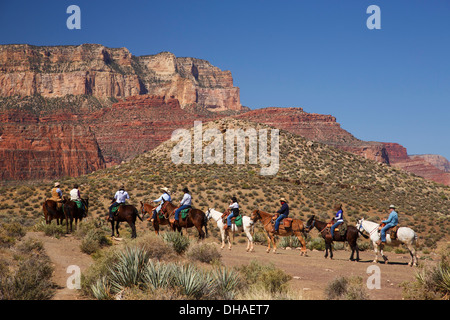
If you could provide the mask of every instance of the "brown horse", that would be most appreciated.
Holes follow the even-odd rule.
[[[44,201],[43,206],[43,210],[46,223],[47,224],[51,224],[52,219],[56,219],[57,226],[58,225],[62,224],[63,219],[65,219],[65,216],[62,208],[60,209],[57,208],[57,202],[53,200],[47,199],[49,200]],[[63,203],[67,202],[64,198]]]
[[[276,248],[275,235],[273,231],[273,224],[272,226],[273,215],[262,211],[257,209],[253,211],[250,218],[256,223],[259,219],[262,222],[268,242],[267,254],[270,252],[271,244],[273,244],[273,253],[276,253]],[[303,225],[303,222],[298,219],[293,219],[291,227],[287,227],[282,223],[279,228],[279,235],[284,237],[294,235],[298,238],[302,246],[301,251],[301,255],[306,255],[306,243],[303,237],[303,233],[306,231]]]
[[[170,225],[169,220],[164,217],[160,217],[158,213],[152,223],[156,234],[159,235],[160,225]],[[150,217],[146,220],[150,221],[153,213],[153,211],[156,207],[155,205],[155,207],[150,204],[141,202],[141,210],[142,218],[144,218],[145,214],[149,214]]]
[[[63,209],[66,221],[66,232],[69,233],[69,223],[70,225],[70,232],[72,232],[73,222],[75,219],[75,228],[77,229],[78,220],[82,221],[83,217],[83,210],[79,208],[78,207],[75,201],[69,201],[65,202]],[[85,199],[81,199],[81,200],[84,205],[86,211],[85,212],[87,216],[89,205],[89,199],[87,198]]]
[[[181,232],[182,228],[188,228],[195,227],[199,234],[199,239],[204,239],[207,234],[207,219],[205,213],[199,209],[191,208],[189,211],[188,216],[184,219],[181,218],[181,213],[178,222],[174,221],[169,221],[171,226],[174,231],[176,230]],[[175,211],[178,207],[177,207],[169,201],[168,203],[163,205],[161,209],[162,213],[167,217],[174,215]],[[202,230],[204,225],[206,233]]]
[[[330,252],[330,258],[333,259],[332,245],[331,245],[333,241],[338,241],[343,242],[347,241],[350,246],[352,251],[351,253],[350,260],[354,261],[354,254],[356,250],[356,261],[360,261],[359,254],[359,249],[357,245],[357,240],[360,233],[356,227],[352,226],[348,226],[345,235],[341,237],[340,231],[336,230],[334,232],[334,238],[331,238],[330,229],[327,222],[320,221],[315,219],[315,214],[307,220],[306,229],[308,233],[312,228],[316,227],[321,235],[325,240],[325,249],[326,247],[325,258],[329,257],[328,256],[328,249]]]
[[[111,221],[112,233],[111,237],[114,237],[114,222],[116,222],[116,231],[118,238],[119,236],[119,223],[122,222],[127,222],[131,228],[132,229],[132,233],[131,238],[135,238],[137,237],[136,230],[135,221],[136,223],[136,217],[138,217],[142,222],[143,220],[139,214],[139,213],[135,206],[131,205],[120,205],[117,211],[113,216],[113,221]]]

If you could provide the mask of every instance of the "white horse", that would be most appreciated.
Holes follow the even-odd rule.
[[[411,260],[409,263],[410,266],[417,266],[417,259],[415,245],[417,240],[417,236],[415,232],[411,228],[405,227],[399,227],[397,233],[397,240],[392,240],[388,231],[386,234],[386,243],[391,245],[396,246],[403,244],[407,246],[411,256]],[[383,252],[382,246],[378,246],[377,242],[380,240],[380,233],[378,232],[379,224],[367,220],[361,219],[356,225],[357,229],[362,232],[364,230],[369,233],[372,242],[374,247],[375,255],[374,263],[378,263],[378,254],[380,251],[385,263],[389,260],[386,257]]]
[[[231,243],[230,239],[229,230],[224,229],[225,225],[222,220],[223,213],[218,211],[213,208],[209,208],[206,212],[206,216],[208,220],[211,218],[216,221],[218,227],[221,233],[222,243],[221,249],[223,249],[225,245],[225,240],[228,240],[228,249],[231,250]],[[234,224],[232,224],[231,230],[233,233],[233,240],[235,231],[240,231],[240,232],[244,231],[248,239],[248,242],[246,250],[248,252],[254,252],[253,239],[251,233],[254,227],[253,221],[247,216],[243,216],[242,221],[242,226],[238,227]]]

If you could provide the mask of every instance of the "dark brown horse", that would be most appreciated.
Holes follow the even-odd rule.
[[[194,208],[190,208],[188,215],[185,219],[181,219],[181,213],[178,222],[174,221],[169,221],[171,226],[174,231],[176,230],[181,232],[182,228],[188,228],[195,227],[199,234],[199,239],[204,239],[207,234],[207,220],[206,216],[204,212],[198,209]],[[174,215],[175,211],[178,207],[177,207],[169,201],[162,206],[161,210],[164,215],[169,218]],[[205,233],[203,230],[203,225],[205,228]]]
[[[70,225],[70,232],[72,232],[73,222],[75,219],[75,227],[77,230],[78,221],[82,222],[83,216],[83,210],[77,206],[76,202],[69,200],[71,201],[66,201],[63,208],[64,208],[64,213],[66,221],[66,232],[69,233],[69,223]],[[84,199],[80,199],[83,204],[85,208],[85,213],[87,216],[89,205],[89,199],[88,198]]]
[[[273,232],[273,224],[272,226],[273,215],[269,213],[264,212],[260,210],[254,210],[252,213],[250,218],[256,223],[259,219],[262,222],[268,242],[268,246],[267,251],[269,254],[270,250],[271,244],[273,244],[273,253],[276,253],[276,249],[277,249],[275,241],[275,235]],[[293,219],[291,227],[287,227],[282,223],[279,228],[279,236],[288,236],[295,235],[300,242],[302,246],[301,251],[301,255],[306,255],[307,252],[306,247],[306,243],[303,237],[303,233],[306,231],[303,225],[303,222],[298,219]]]
[[[160,217],[158,213],[152,223],[156,234],[159,235],[159,226],[162,225],[170,225],[169,220],[164,217]],[[144,218],[145,214],[149,214],[150,217],[146,220],[150,221],[153,213],[153,211],[156,207],[155,205],[155,207],[150,204],[141,202],[141,210],[142,218]]]
[[[47,199],[49,200],[44,201],[43,206],[43,210],[46,223],[47,224],[51,224],[52,219],[56,219],[57,226],[58,225],[60,225],[65,217],[62,207],[59,210],[57,207],[57,202],[53,200]],[[62,203],[66,202],[65,198]]]
[[[312,228],[316,227],[321,235],[325,240],[325,249],[326,247],[325,258],[329,257],[328,256],[328,249],[330,252],[330,258],[333,259],[332,242],[335,241],[343,242],[347,241],[350,246],[352,251],[351,253],[350,260],[354,261],[354,254],[356,250],[356,261],[360,261],[359,254],[359,249],[357,245],[357,241],[359,234],[359,232],[356,227],[352,226],[348,226],[345,235],[342,237],[340,231],[336,230],[334,232],[334,238],[331,237],[329,223],[321,221],[315,219],[315,215],[311,216],[306,224],[306,230],[309,232]]]
[[[119,236],[119,223],[122,222],[127,222],[131,228],[132,229],[132,233],[131,238],[135,238],[137,237],[136,232],[136,225],[135,227],[136,217],[137,217],[142,221],[143,221],[137,209],[132,205],[120,205],[117,212],[113,215],[114,218],[112,222],[111,220],[112,233],[111,237],[114,237],[114,222],[116,222],[116,231],[118,238]]]

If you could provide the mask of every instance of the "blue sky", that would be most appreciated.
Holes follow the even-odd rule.
[[[362,140],[400,143],[407,148],[409,154],[439,153],[450,160],[450,2],[445,0],[395,0],[358,0],[336,1],[314,0],[267,1],[261,0],[183,0],[146,1],[142,0],[116,1],[53,0],[43,1],[2,1],[0,3],[0,44],[27,43],[35,45],[60,45],[90,43],[99,43],[109,47],[126,47],[135,55],[154,54],[163,51],[169,51],[180,57],[186,56],[206,59],[223,70],[232,70],[235,85],[241,88],[241,103],[253,109],[272,106],[283,107],[303,107],[305,111],[333,115],[343,128]],[[66,28],[67,8],[72,3],[81,8],[81,30],[70,30]],[[366,27],[367,7],[373,4],[381,8],[381,30],[370,30]]]

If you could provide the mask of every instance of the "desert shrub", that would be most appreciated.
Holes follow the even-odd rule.
[[[287,287],[287,283],[291,278],[291,276],[286,274],[283,270],[276,268],[273,264],[265,265],[261,265],[258,261],[253,260],[249,265],[240,266],[239,270],[243,276],[249,286],[255,285],[259,285],[266,290],[272,293],[286,291]]]
[[[164,241],[172,246],[176,253],[180,255],[184,253],[187,249],[189,246],[190,242],[188,238],[182,235],[178,232],[174,232],[172,231],[170,232],[165,232],[162,237]]]
[[[324,251],[325,249],[325,240],[321,237],[317,237],[319,238],[314,238],[307,242],[307,249],[312,250]]]
[[[35,231],[39,231],[44,232],[45,235],[51,237],[59,238],[66,233],[66,226],[64,225],[57,225],[56,223],[46,224],[45,221],[41,221],[41,222],[35,225],[34,228]]]
[[[0,273],[0,299],[5,300],[46,300],[51,298],[54,293],[53,285],[51,281],[51,277],[53,270],[49,259],[45,255],[33,256],[29,258],[21,261],[16,271],[11,274],[9,273]]]
[[[368,298],[363,286],[363,282],[361,277],[353,277],[349,278],[345,277],[339,277],[329,283],[325,289],[325,295],[328,300],[365,300]]]
[[[450,300],[450,249],[448,249],[441,255],[441,259],[434,267],[429,267],[421,266],[415,275],[415,282],[405,282],[400,285],[403,287],[403,296],[405,299],[422,300]]]
[[[190,246],[186,254],[186,255],[190,260],[194,261],[198,261],[206,263],[210,263],[215,261],[219,261],[221,259],[221,255],[214,244],[210,243],[197,243],[197,244]]]
[[[10,247],[14,245],[16,241],[17,240],[21,239],[26,233],[24,229],[19,223],[15,222],[10,222],[12,223],[4,223],[0,225],[0,247]]]

